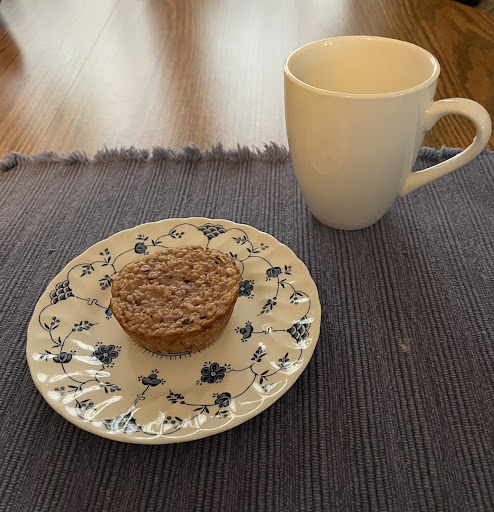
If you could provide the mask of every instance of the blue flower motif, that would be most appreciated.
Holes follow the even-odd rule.
[[[182,424],[183,420],[182,419],[178,417],[166,416],[165,420],[162,422],[165,424],[175,425],[178,429],[182,427],[184,425]]]
[[[255,352],[252,357],[251,360],[257,362],[261,362],[263,357],[267,355],[267,351],[266,353],[265,348],[263,345],[260,345]]]
[[[305,342],[309,335],[309,332],[311,320],[310,320],[305,317],[304,316],[301,320],[293,324],[287,331],[292,337],[296,342],[299,346],[301,343]]]
[[[127,414],[120,415],[112,419],[107,419],[102,421],[108,430],[117,431],[122,433],[131,434],[141,430],[141,428],[136,422],[134,418],[132,417],[130,412],[125,413]]]
[[[276,298],[275,296],[273,299],[268,299],[266,303],[263,307],[260,314],[266,314],[273,310],[273,307],[277,305]]]
[[[239,327],[235,328],[235,332],[242,334],[242,340],[240,341],[244,342],[249,338],[251,337],[253,330],[253,329],[252,325],[250,321],[247,321],[244,327],[239,328]]]
[[[145,377],[139,377],[139,379],[144,385],[154,387],[164,382],[163,380],[157,377],[157,370],[153,371],[155,372],[149,374],[149,376]]]
[[[67,363],[71,361],[73,356],[73,353],[63,352],[58,353],[53,359],[54,362],[61,364]]]
[[[201,370],[201,377],[200,381],[206,383],[212,384],[213,383],[218,383],[222,381],[225,375],[226,371],[226,367],[220,366],[217,362],[213,362],[208,367],[208,363],[205,363],[205,366]]]
[[[147,250],[147,246],[142,242],[138,242],[137,244],[136,242],[134,249],[135,253],[140,254],[145,254]]]
[[[65,300],[70,297],[73,297],[73,294],[69,284],[68,280],[56,284],[55,288],[50,294],[50,301],[52,305],[53,305],[60,301]]]
[[[266,273],[267,277],[267,281],[268,280],[272,278],[276,278],[279,275],[281,274],[281,268],[279,267],[272,267],[268,269],[267,269]]]
[[[171,403],[175,404],[179,402],[182,404],[184,404],[185,403],[183,394],[178,393],[174,393],[170,388],[167,398]]]
[[[243,280],[241,284],[239,290],[239,295],[240,297],[244,296],[247,297],[251,296],[254,286],[254,281],[252,280]]]
[[[279,358],[277,363],[275,364],[279,367],[278,368],[282,369],[287,367],[290,366],[288,352],[281,358]]]
[[[223,226],[219,225],[214,225],[211,223],[207,223],[203,225],[196,228],[203,232],[207,237],[210,240],[221,234],[226,232],[226,230]]]
[[[115,345],[111,344],[112,345],[101,345],[91,354],[95,357],[103,364],[107,365],[112,363],[113,359],[117,358],[119,354],[118,350]]]
[[[101,290],[104,290],[112,286],[113,280],[107,273],[104,277],[104,278],[99,279],[99,283]]]
[[[230,405],[231,401],[231,394],[227,392],[223,392],[218,394],[217,397],[215,401],[215,405],[218,405],[219,408],[226,408]]]

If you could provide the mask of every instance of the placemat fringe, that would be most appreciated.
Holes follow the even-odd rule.
[[[225,149],[221,143],[217,143],[209,148],[201,149],[193,142],[176,149],[156,145],[151,151],[146,149],[138,149],[133,146],[126,148],[104,148],[95,153],[93,157],[88,156],[86,152],[78,150],[70,153],[58,153],[46,150],[32,155],[27,155],[16,152],[7,152],[0,161],[0,171],[6,172],[23,163],[60,163],[66,165],[72,165],[80,163],[97,163],[120,160],[124,161],[133,160],[153,162],[166,160],[173,161],[179,161],[216,160],[221,159],[234,162],[252,160],[271,162],[283,162],[290,159],[290,154],[288,148],[275,142],[265,143],[262,148],[237,144],[236,148]],[[450,158],[462,150],[458,148],[443,147],[439,150],[427,147],[422,147],[418,156],[431,159],[437,162]],[[485,148],[484,152],[493,153]]]
[[[220,142],[207,149],[200,149],[197,145],[190,143],[177,149],[157,146],[150,151],[145,149],[138,149],[134,147],[124,148],[104,148],[96,153],[92,158],[82,151],[76,151],[69,153],[61,154],[51,151],[45,151],[31,155],[26,155],[16,152],[8,152],[0,161],[0,171],[9,171],[24,162],[29,163],[45,163],[54,162],[69,165],[80,163],[97,163],[115,160],[130,160],[153,161],[167,160],[178,161],[184,160],[195,161],[200,159],[213,160],[221,159],[229,161],[257,160],[269,162],[278,161],[282,162],[291,158],[288,150],[285,146],[273,142],[265,144],[262,148],[237,144],[237,148],[225,149]]]

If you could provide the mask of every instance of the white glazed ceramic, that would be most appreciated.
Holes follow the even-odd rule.
[[[440,70],[438,61],[427,51],[407,42],[378,37],[348,36],[314,42],[293,52],[284,63],[286,125],[290,150],[298,183],[305,199],[314,216],[328,226],[344,229],[359,229],[372,225],[384,215],[395,199],[458,168],[477,156],[486,145],[491,134],[491,121],[486,110],[474,101],[458,98],[433,101]],[[472,144],[453,158],[423,171],[410,173],[425,135],[442,116],[456,113],[470,119],[475,126],[477,134]]]
[[[142,225],[116,234],[94,245],[69,263],[50,283],[38,302],[29,326],[27,340],[27,360],[35,384],[47,402],[61,415],[82,429],[107,438],[134,443],[160,444],[194,440],[230,429],[263,411],[278,399],[293,385],[310,360],[319,335],[321,312],[317,289],[306,267],[291,250],[269,235],[251,227],[224,220],[190,219],[170,219]],[[163,248],[195,244],[218,249],[233,256],[242,273],[242,284],[232,318],[220,338],[205,350],[192,354],[161,355],[143,349],[128,337],[113,317],[109,306],[112,279],[126,263]]]

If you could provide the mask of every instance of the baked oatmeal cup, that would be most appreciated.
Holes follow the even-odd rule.
[[[110,303],[113,315],[127,334],[138,344],[151,351],[165,354],[170,353],[195,352],[208,347],[220,336],[230,319],[238,296],[241,280],[239,269],[232,258],[217,250],[195,246],[183,246],[175,248],[166,248],[130,263],[123,267],[112,283],[112,297]]]

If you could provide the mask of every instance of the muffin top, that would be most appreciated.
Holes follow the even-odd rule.
[[[219,317],[227,312],[236,301],[241,280],[240,273],[234,261],[227,255],[217,250],[195,246],[184,246],[175,248],[167,248],[146,256],[123,267],[113,282],[112,289],[111,308],[116,319],[131,333],[141,337],[160,337],[204,330]]]

